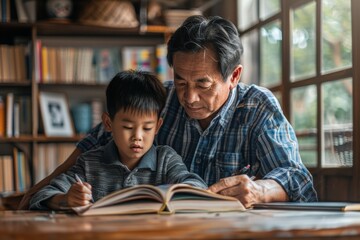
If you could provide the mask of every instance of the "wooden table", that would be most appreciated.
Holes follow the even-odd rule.
[[[360,212],[325,212],[301,211],[254,210],[243,212],[219,213],[205,214],[201,213],[166,215],[134,215],[112,216],[80,217],[72,214],[22,211],[0,211],[0,239],[110,239],[287,239],[321,239],[325,238],[338,239],[360,239]]]

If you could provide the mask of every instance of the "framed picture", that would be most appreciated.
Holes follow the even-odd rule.
[[[65,94],[61,93],[43,92],[39,92],[39,99],[41,112],[45,133],[46,136],[74,136],[74,130],[72,121],[70,115],[67,99]]]

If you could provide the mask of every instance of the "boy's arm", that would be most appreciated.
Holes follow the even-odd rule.
[[[181,156],[176,153],[175,150],[173,150],[167,153],[173,156],[169,157],[165,157],[166,161],[166,174],[167,184],[183,183],[191,185],[198,188],[207,189],[208,187],[207,185],[202,178],[198,175],[194,173],[189,172],[182,159]]]
[[[85,182],[81,183],[77,182],[78,183],[74,183],[66,194],[59,194],[55,195],[46,202],[47,207],[54,210],[60,210],[64,208],[80,206],[84,206],[90,204],[92,200],[92,198],[91,185]]]
[[[48,176],[35,185],[30,189],[26,192],[20,203],[18,207],[18,209],[24,210],[29,208],[29,202],[33,195],[45,186],[49,184],[51,180],[62,173],[66,172],[69,168],[75,164],[78,157],[82,152],[79,148],[75,148],[75,149],[69,157],[59,166]]]
[[[47,210],[51,209],[55,210],[59,210],[70,207],[86,205],[90,203],[91,197],[92,196],[91,185],[83,180],[78,180],[76,176],[77,174],[79,179],[85,179],[85,163],[83,158],[79,157],[75,165],[71,167],[66,173],[63,173],[51,180],[50,184],[44,187],[34,194],[30,200],[29,205],[29,209],[34,210]]]

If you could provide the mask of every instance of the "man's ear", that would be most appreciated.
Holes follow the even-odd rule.
[[[163,123],[163,118],[160,117],[158,120],[156,128],[156,134],[157,134]]]
[[[106,131],[111,132],[112,130],[111,118],[110,117],[108,113],[106,112],[105,111],[102,115],[102,121]]]
[[[236,66],[236,67],[232,73],[230,77],[230,89],[232,89],[239,83],[241,76],[243,68],[243,66],[241,65],[240,65]]]

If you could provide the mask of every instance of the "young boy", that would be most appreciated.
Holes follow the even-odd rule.
[[[206,189],[207,185],[199,176],[188,171],[181,158],[170,146],[153,146],[154,138],[162,124],[163,119],[159,117],[166,100],[166,92],[161,82],[154,76],[149,73],[138,71],[124,71],[117,74],[108,85],[106,92],[108,112],[103,114],[102,118],[106,131],[112,132],[113,140],[106,145],[80,155],[76,164],[65,173],[58,176],[33,196],[30,202],[30,209],[44,210],[87,205],[92,201],[96,201],[113,191],[141,184],[150,184],[154,185],[184,183],[197,187]]]

